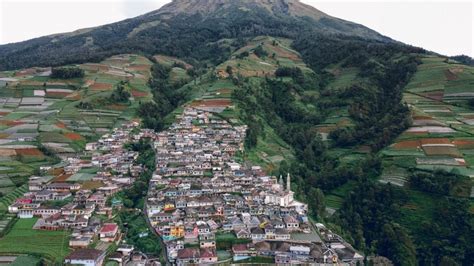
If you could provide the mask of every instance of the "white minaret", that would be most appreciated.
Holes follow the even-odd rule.
[[[284,190],[284,185],[282,175],[280,175],[279,182],[279,184],[282,190]]]
[[[287,191],[290,192],[291,190],[291,186],[290,175],[288,172],[287,179]]]

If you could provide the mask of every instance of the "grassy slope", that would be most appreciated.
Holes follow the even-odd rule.
[[[37,219],[21,219],[16,223],[8,234],[0,240],[0,253],[15,254],[23,253],[39,255],[47,257],[50,261],[61,262],[65,259],[64,258],[69,252],[68,244],[69,242],[69,233],[66,231],[41,231],[32,229],[33,225],[36,223]]]

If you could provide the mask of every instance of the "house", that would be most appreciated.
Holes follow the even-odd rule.
[[[213,248],[201,248],[200,251],[200,261],[199,259],[200,264],[209,264],[216,263],[218,260],[217,253],[215,249]]]
[[[178,266],[184,266],[190,264],[196,264],[200,263],[200,250],[196,248],[183,248],[185,249],[178,250],[178,254],[177,257],[176,262]]]
[[[207,234],[210,233],[210,229],[208,225],[206,224],[202,224],[198,226],[198,231],[199,235]]]
[[[78,236],[70,239],[69,243],[69,247],[74,248],[86,248],[92,241],[92,237],[90,236]]]
[[[260,241],[265,239],[265,231],[263,229],[256,227],[258,228],[253,228],[251,231],[251,237],[253,241]]]
[[[54,197],[57,193],[55,191],[49,190],[44,190],[37,192],[35,195],[35,201],[38,202],[48,201],[53,200]]]
[[[197,226],[196,227],[190,226],[185,226],[185,230],[184,241],[186,244],[194,244],[198,243],[198,238],[199,234]]]
[[[26,209],[20,209],[17,214],[20,219],[26,219],[33,218],[34,214],[34,210],[33,209],[29,209],[25,208]]]
[[[256,256],[257,252],[256,253],[255,246],[251,243],[247,243],[249,244],[236,244],[232,246],[232,252],[234,256],[234,261],[238,261],[241,260],[246,259],[252,256]]]
[[[302,256],[309,256],[311,250],[310,247],[300,245],[302,246],[292,246],[290,247],[290,251],[293,255]]]
[[[241,228],[243,229],[237,230],[236,229],[235,233],[238,239],[246,239],[251,238],[251,235],[249,230],[245,228]]]
[[[291,265],[292,261],[290,254],[277,254],[275,257],[275,263],[279,265]]]
[[[184,236],[185,234],[184,226],[182,225],[173,225],[171,226],[170,227],[170,236],[177,238],[180,238]]]
[[[28,183],[28,187],[29,191],[39,191],[43,190],[47,183],[51,178],[46,176],[47,177],[43,177],[34,176],[30,177]]]
[[[290,215],[288,215],[284,217],[283,220],[286,226],[287,230],[291,231],[298,230],[299,228],[299,224],[298,220],[294,217]]]
[[[46,218],[50,216],[61,212],[61,209],[58,207],[40,207],[38,208],[33,211],[34,216],[39,216],[43,218]]]
[[[119,234],[119,228],[117,224],[113,223],[107,223],[105,224],[104,224],[99,233],[100,240],[106,242],[112,242],[116,241]]]
[[[54,191],[59,192],[75,191],[80,189],[80,184],[62,183],[51,183],[46,186],[46,189]]]
[[[210,233],[208,234],[204,234],[199,236],[199,240],[200,248],[215,248],[216,246],[215,235],[214,233]]]
[[[276,228],[274,234],[274,239],[277,240],[281,241],[290,240],[291,236],[287,229],[281,228]]]
[[[71,254],[66,257],[64,263],[67,264],[77,265],[92,266],[100,266],[103,264],[106,254],[104,251],[102,251],[94,249],[80,249],[73,251]]]

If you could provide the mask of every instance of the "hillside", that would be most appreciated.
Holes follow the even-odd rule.
[[[230,52],[224,47],[219,47],[212,44],[220,39],[262,35],[275,35],[283,37],[297,37],[299,31],[311,31],[323,36],[338,35],[358,37],[385,42],[391,40],[363,26],[331,17],[296,0],[267,1],[253,0],[242,1],[220,0],[210,0],[190,1],[176,0],[161,9],[138,17],[99,27],[80,30],[70,33],[47,36],[19,43],[0,46],[0,70],[9,70],[34,66],[49,66],[92,61],[97,62],[115,54],[132,53],[140,53],[148,55],[163,54],[184,58],[188,57],[193,59],[219,61]]]
[[[136,118],[135,110],[138,106],[139,101],[148,101],[151,97],[150,90],[147,84],[152,63],[146,58],[135,55],[116,55],[98,64],[88,63],[76,66],[86,72],[84,78],[66,79],[56,79],[49,77],[52,68],[32,68],[0,73],[0,142],[0,175],[1,179],[0,192],[2,196],[0,203],[0,211],[5,212],[8,206],[21,194],[17,192],[32,174],[40,174],[40,166],[50,166],[59,162],[61,157],[84,150],[86,143],[97,138],[122,122]],[[126,80],[126,86],[132,97],[130,101],[121,103],[110,100],[110,96],[118,84]],[[61,181],[73,180],[78,177],[67,175],[62,171],[45,173]],[[90,186],[94,187],[93,181]]]
[[[242,163],[250,162],[261,166],[273,176],[292,174],[292,188],[297,199],[308,203],[310,216],[313,221],[323,222],[367,256],[384,256],[397,265],[469,265],[474,259],[474,192],[473,188],[474,164],[474,68],[461,62],[394,41],[363,26],[332,17],[296,0],[174,0],[163,8],[135,18],[103,26],[44,37],[20,43],[0,46],[0,93],[0,191],[1,231],[13,218],[6,214],[6,207],[26,190],[26,178],[38,172],[39,167],[58,163],[58,157],[81,152],[85,145],[123,121],[141,119],[145,127],[161,131],[169,127],[186,105],[208,111],[234,125],[248,125],[244,152],[237,153],[237,160]],[[68,79],[51,78],[51,67],[57,67],[84,71],[84,77]],[[85,172],[72,177],[60,172],[49,172],[50,177],[60,181],[83,181],[93,175]],[[85,181],[92,190],[96,183]]]

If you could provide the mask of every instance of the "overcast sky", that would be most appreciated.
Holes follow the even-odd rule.
[[[474,0],[449,1],[432,0],[418,1],[400,0],[396,1],[324,0],[301,0],[333,16],[362,24],[394,39],[443,54],[448,55],[466,54],[474,57],[474,41],[473,26]],[[21,0],[0,0],[0,44],[20,41],[55,33],[72,31],[77,29],[101,25],[136,16],[159,8],[171,0]]]

